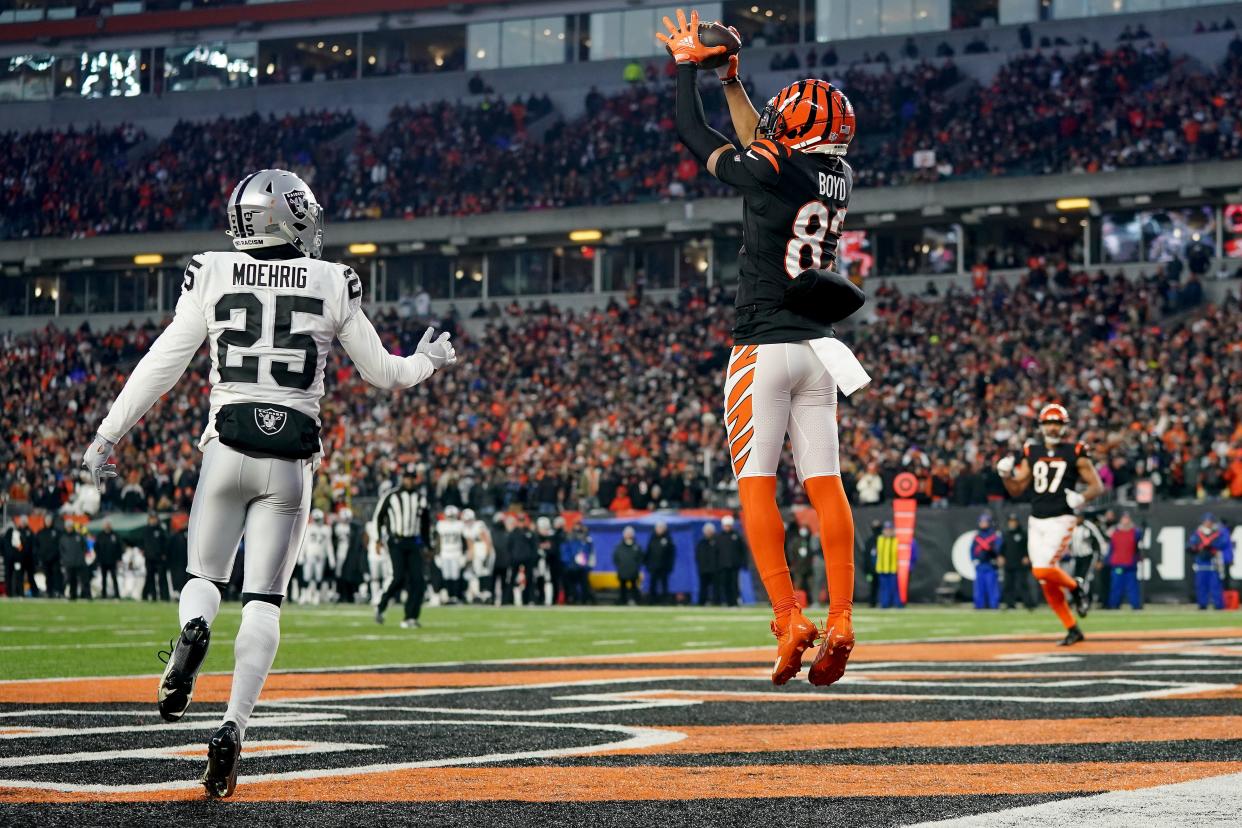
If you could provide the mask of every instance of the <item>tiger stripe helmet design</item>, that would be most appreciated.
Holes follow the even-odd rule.
[[[1054,402],[1043,407],[1040,412],[1038,418],[1040,423],[1057,423],[1068,424],[1069,420],[1069,416],[1067,410],[1061,405]]]
[[[839,155],[845,155],[856,132],[855,114],[851,103],[844,93],[826,81],[807,79],[786,86],[775,97],[771,98],[761,114],[756,127],[757,135],[777,141],[792,150]]]

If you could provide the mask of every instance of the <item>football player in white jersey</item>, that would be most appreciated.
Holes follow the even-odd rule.
[[[325,515],[321,509],[313,509],[310,524],[307,528],[302,558],[302,574],[305,587],[300,602],[318,604],[330,597],[327,575],[335,572],[335,554],[331,528],[325,521]]]
[[[462,521],[457,506],[450,505],[445,507],[442,518],[437,521],[435,529],[438,549],[437,560],[443,582],[442,591],[447,594],[441,598],[447,598],[448,602],[458,602],[464,600],[465,583],[463,577],[465,568],[467,563]]]
[[[202,780],[210,797],[229,796],[234,790],[240,750],[246,727],[277,650],[281,606],[307,525],[314,469],[322,453],[319,435],[325,364],[334,339],[339,341],[365,381],[387,390],[414,386],[457,359],[446,332],[433,342],[430,329],[412,356],[391,355],[361,308],[362,281],[350,267],[322,260],[323,212],[307,184],[285,170],[263,170],[244,177],[227,200],[227,215],[235,252],[207,252],[193,257],[186,270],[174,318],[135,368],[102,423],[82,462],[99,486],[117,471],[109,461],[115,446],[177,380],[206,340],[211,361],[210,415],[199,444],[204,456],[189,520],[187,581],[178,600],[181,630],[158,688],[159,711],[166,721],[179,721],[188,707],[240,541],[245,540],[242,618],[235,642],[235,665],[229,703],[222,724],[209,741],[207,768]]]
[[[468,562],[466,573],[467,586],[466,601],[472,603],[488,603],[491,598],[491,584],[495,558],[490,531],[483,521],[477,520],[475,512],[468,508],[462,511],[463,537],[466,546]]]

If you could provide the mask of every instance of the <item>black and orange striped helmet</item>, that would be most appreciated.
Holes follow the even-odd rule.
[[[1039,413],[1039,424],[1052,423],[1068,424],[1069,420],[1069,415],[1066,409],[1062,405],[1055,403],[1051,403],[1044,406]]]
[[[791,150],[839,155],[845,154],[856,130],[854,111],[847,95],[824,80],[807,79],[788,85],[772,98],[762,112],[756,128],[757,135],[782,143]]]

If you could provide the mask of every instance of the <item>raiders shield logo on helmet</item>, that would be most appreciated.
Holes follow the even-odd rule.
[[[306,192],[301,190],[294,190],[284,194],[284,197],[291,211],[296,218],[300,220],[306,217],[308,210],[308,204]]]
[[[273,436],[279,433],[283,428],[287,420],[287,412],[269,408],[256,408],[254,414],[257,427],[266,435]]]

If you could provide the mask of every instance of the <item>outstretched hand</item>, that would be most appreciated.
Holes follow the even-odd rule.
[[[676,24],[666,15],[662,20],[669,34],[656,33],[656,38],[666,45],[678,64],[686,63],[698,65],[711,56],[720,54],[726,51],[725,45],[709,47],[702,44],[699,38],[699,13],[695,10],[691,10],[689,21],[681,8],[676,10],[677,18]]]

